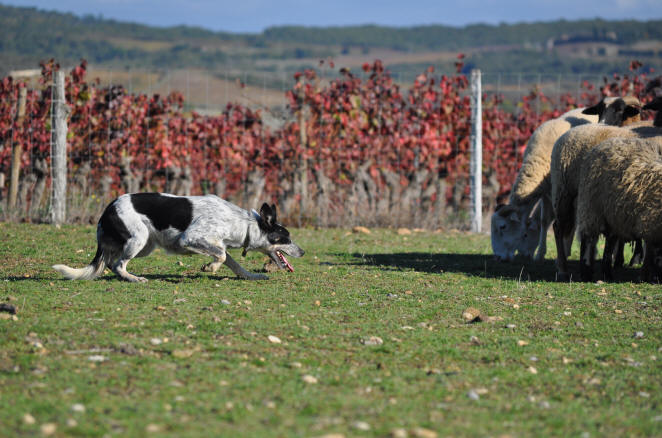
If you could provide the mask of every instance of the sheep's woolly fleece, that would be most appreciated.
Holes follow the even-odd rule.
[[[587,125],[575,127],[564,134],[557,140],[553,148],[551,158],[551,192],[552,204],[556,218],[574,224],[573,207],[579,185],[580,170],[587,152],[606,140],[618,137],[627,138],[648,137],[660,134],[662,131],[653,127],[651,122],[641,122],[622,127],[603,125]]]
[[[607,140],[589,152],[582,166],[579,182],[581,188],[577,200],[577,224],[580,237],[593,238],[607,230],[613,235],[624,240],[632,240],[640,238],[650,242],[658,243],[662,242],[662,137],[646,138],[618,138]]]
[[[513,187],[510,198],[510,203],[515,205],[527,203],[534,200],[551,191],[550,170],[550,163],[553,146],[557,139],[572,127],[597,122],[598,118],[596,115],[588,115],[582,114],[583,109],[576,109],[566,113],[558,118],[545,122],[536,129],[529,140],[523,158],[523,162]]]

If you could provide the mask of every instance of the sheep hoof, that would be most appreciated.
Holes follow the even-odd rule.
[[[558,272],[557,275],[557,281],[560,282],[569,282],[571,278],[570,274],[566,272]]]

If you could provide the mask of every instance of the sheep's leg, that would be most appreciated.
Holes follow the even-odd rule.
[[[624,253],[625,241],[622,239],[617,239],[617,243],[613,249],[614,250],[613,259],[613,265],[614,269],[618,269],[624,266]],[[606,245],[605,248],[606,250]]]
[[[644,251],[643,244],[641,239],[637,239],[634,244],[634,248],[632,257],[629,263],[629,266],[633,266],[635,264],[639,264],[643,262],[644,258]]]
[[[563,238],[564,243],[565,255],[566,259],[570,257],[571,253],[572,244],[574,239],[575,231],[574,227],[573,226],[566,234],[562,236]]]
[[[551,223],[553,220],[553,210],[551,201],[546,195],[541,200],[540,223],[540,232],[537,252],[534,259],[536,261],[540,261],[544,260],[547,248],[546,244],[547,240],[547,232]]]
[[[562,227],[558,219],[554,221],[553,227],[555,240],[557,251],[557,280],[562,282],[569,281],[570,279],[567,266],[567,260],[565,247],[564,238],[562,231]]]
[[[582,281],[587,282],[592,281],[593,263],[595,258],[596,246],[596,239],[582,236],[580,242],[580,276]]]
[[[612,259],[615,251],[621,251],[621,267],[623,262],[622,257],[622,253],[624,241],[614,236],[608,235],[606,238],[602,261],[602,268],[603,276],[606,281],[613,281]],[[619,254],[616,254],[617,259]],[[616,261],[614,264],[616,265]]]
[[[654,245],[649,242],[645,242],[644,249],[644,259],[641,273],[642,281],[653,283],[659,283],[662,279],[662,248],[658,245]]]
[[[650,245],[651,247],[653,266],[654,277],[653,280],[654,283],[659,283],[662,279],[662,247],[659,245]]]

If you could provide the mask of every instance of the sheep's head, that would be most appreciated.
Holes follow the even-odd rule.
[[[644,92],[646,94],[651,94],[655,97],[662,97],[662,75],[649,81],[645,87]]]
[[[658,127],[662,127],[662,96],[658,96],[642,108],[648,110],[653,110],[657,111],[657,113],[654,122],[654,126]]]
[[[491,218],[491,239],[493,252],[496,260],[501,261],[509,261],[513,259],[516,251],[519,247],[522,234],[522,221],[519,210],[515,207],[511,205],[502,205],[498,205]]]
[[[640,121],[641,103],[635,96],[626,96],[624,97],[605,97],[597,104],[591,107],[586,108],[582,112],[589,115],[598,115],[599,119],[597,122],[614,126],[623,126]]]
[[[521,235],[517,249],[519,254],[528,258],[533,258],[536,249],[538,245],[541,225],[541,220],[540,215],[535,215],[526,218],[522,224],[521,229]]]

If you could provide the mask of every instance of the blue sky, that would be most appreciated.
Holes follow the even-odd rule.
[[[562,18],[571,20],[580,18],[633,19],[645,20],[662,18],[662,0],[454,0],[416,0],[412,1],[394,0],[233,0],[188,0],[184,1],[166,0],[57,0],[0,0],[1,4],[19,6],[33,6],[42,9],[76,13],[80,15],[91,14],[119,20],[162,26],[185,24],[219,31],[242,32],[259,32],[269,26],[290,24],[316,26],[351,25],[368,23],[395,26],[407,26],[425,24],[465,25],[471,23],[485,23],[546,21]]]

